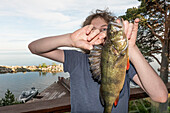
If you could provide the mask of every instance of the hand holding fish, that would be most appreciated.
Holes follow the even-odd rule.
[[[93,48],[93,45],[97,45],[103,43],[104,41],[103,37],[104,39],[106,35],[98,30],[99,29],[93,30],[93,25],[88,25],[82,28],[77,30],[71,34],[72,46],[75,47],[81,48],[83,49],[87,49],[89,50]]]
[[[140,20],[138,18],[136,19],[135,20],[133,25],[133,23],[129,23],[126,19],[124,22],[124,26],[126,37],[128,38],[129,46],[129,57],[131,60],[131,54],[132,56],[131,52],[132,54],[131,49],[137,45],[135,44],[136,42],[138,28],[138,24]]]
[[[131,54],[129,54],[129,58],[131,58],[130,55],[133,55],[131,53],[131,48],[135,47],[136,46],[135,42],[136,43],[137,34],[138,30],[138,24],[140,20],[141,19],[137,18],[134,20],[134,23],[129,23],[127,20],[123,21],[125,33],[128,40],[129,48],[129,53]],[[117,23],[120,23],[120,21],[121,20],[117,19]]]
[[[160,78],[150,65],[148,63],[145,59],[145,57],[144,57],[135,43],[136,41],[138,28],[138,24],[140,20],[137,18],[136,20],[135,18],[134,24],[127,22],[129,21],[124,21],[125,31],[127,37],[129,41],[129,58],[134,66],[136,70],[138,73],[133,78],[134,82],[138,84],[152,99],[153,100],[159,102],[166,102],[168,96],[168,92],[166,87],[162,80]],[[143,68],[140,67],[142,66]]]
[[[129,47],[131,47],[135,46],[136,38],[137,38],[138,24],[140,20],[137,18],[136,20],[135,18],[134,24],[132,23],[127,22],[129,21],[124,21],[125,31],[125,33],[129,41]]]

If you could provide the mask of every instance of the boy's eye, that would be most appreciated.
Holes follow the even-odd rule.
[[[107,28],[103,28],[102,27],[101,32],[103,31],[107,31]]]

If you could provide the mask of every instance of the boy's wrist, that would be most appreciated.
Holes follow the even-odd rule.
[[[129,57],[131,61],[135,56],[135,55],[138,50],[138,49],[137,45],[133,45],[135,46],[129,48]]]
[[[74,33],[69,33],[68,36],[69,34],[68,39],[71,47],[75,47],[75,44],[73,40],[73,35],[72,34]]]

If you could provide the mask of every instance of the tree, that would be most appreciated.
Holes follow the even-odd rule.
[[[153,58],[159,63],[161,67],[160,71],[160,75],[164,82],[167,83],[168,81],[168,67],[170,56],[170,27],[169,29],[170,23],[170,14],[169,16],[170,8],[170,2],[169,4],[164,0],[147,0],[149,1],[143,0],[138,0],[141,1],[141,5],[137,8],[131,8],[127,9],[126,14],[127,15],[120,16],[127,20],[131,21],[135,19],[136,18],[140,18],[141,20],[138,33],[137,42],[136,42],[141,51],[146,58],[147,60],[151,62]],[[162,59],[160,60],[156,58],[155,54],[161,54]]]
[[[58,65],[54,62],[53,61],[52,66],[56,66]]]
[[[48,67],[47,66],[46,63],[43,63],[42,66],[44,68]]]
[[[42,68],[41,64],[40,63],[38,67],[41,68]]]
[[[0,98],[0,108],[2,105],[2,100]]]
[[[2,100],[0,100],[1,106],[4,106],[16,104],[20,103],[16,101],[18,100],[15,99],[15,97],[9,89],[8,88],[5,94],[5,98],[2,98]]]
[[[170,27],[169,29],[170,23],[170,13],[169,15],[170,9],[170,4],[168,4],[168,2],[164,0],[150,0],[144,3],[147,3],[146,6],[147,11],[146,16],[148,16],[148,22],[146,24],[148,28],[149,28],[151,33],[152,33],[154,37],[160,40],[162,48],[161,49],[161,57],[162,57],[160,65],[161,65],[160,74],[160,76],[165,83],[169,82],[168,81],[168,68],[170,56],[170,37]]]
[[[129,20],[133,20],[136,18],[140,18],[141,20],[139,27],[138,35],[137,40],[137,44],[141,51],[145,57],[149,62],[154,61],[151,59],[155,59],[158,63],[160,66],[160,76],[162,80],[166,83],[168,82],[168,72],[169,68],[170,52],[170,6],[170,2],[165,0],[137,0],[141,2],[140,6],[137,8],[130,8],[126,11],[126,15],[121,16],[125,19]],[[166,110],[167,106],[167,102],[166,104],[160,104],[160,110],[162,111]],[[156,54],[158,54],[161,56],[161,60],[159,60],[156,56]]]

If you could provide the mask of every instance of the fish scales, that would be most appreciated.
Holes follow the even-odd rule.
[[[103,47],[101,55],[101,87],[100,89],[101,97],[103,100],[104,108],[104,112],[107,113],[111,113],[114,102],[119,98],[120,91],[122,90],[125,78],[126,72],[127,63],[128,57],[128,46],[127,39],[124,33],[123,29],[123,25],[118,25],[118,27],[113,24],[115,23],[109,23],[107,33],[107,37],[105,45]]]
[[[104,108],[104,113],[111,113],[112,109],[113,106],[115,102],[119,97],[119,95],[123,87],[125,78],[127,65],[128,57],[128,41],[125,35],[123,28],[123,24],[119,24],[111,22],[112,23],[109,23],[107,31],[107,38],[105,43],[103,47],[102,46],[101,56],[98,57],[98,59],[101,59],[100,64],[100,69],[99,71],[102,73],[96,75],[93,72],[93,70],[97,70],[97,69],[98,68],[94,69],[93,64],[95,64],[94,62],[90,64],[91,69],[92,73],[95,78],[101,78],[101,80],[97,80],[101,82],[100,91],[101,103],[103,104]],[[101,76],[102,77],[97,77],[97,76]],[[93,53],[95,50],[94,48]]]

